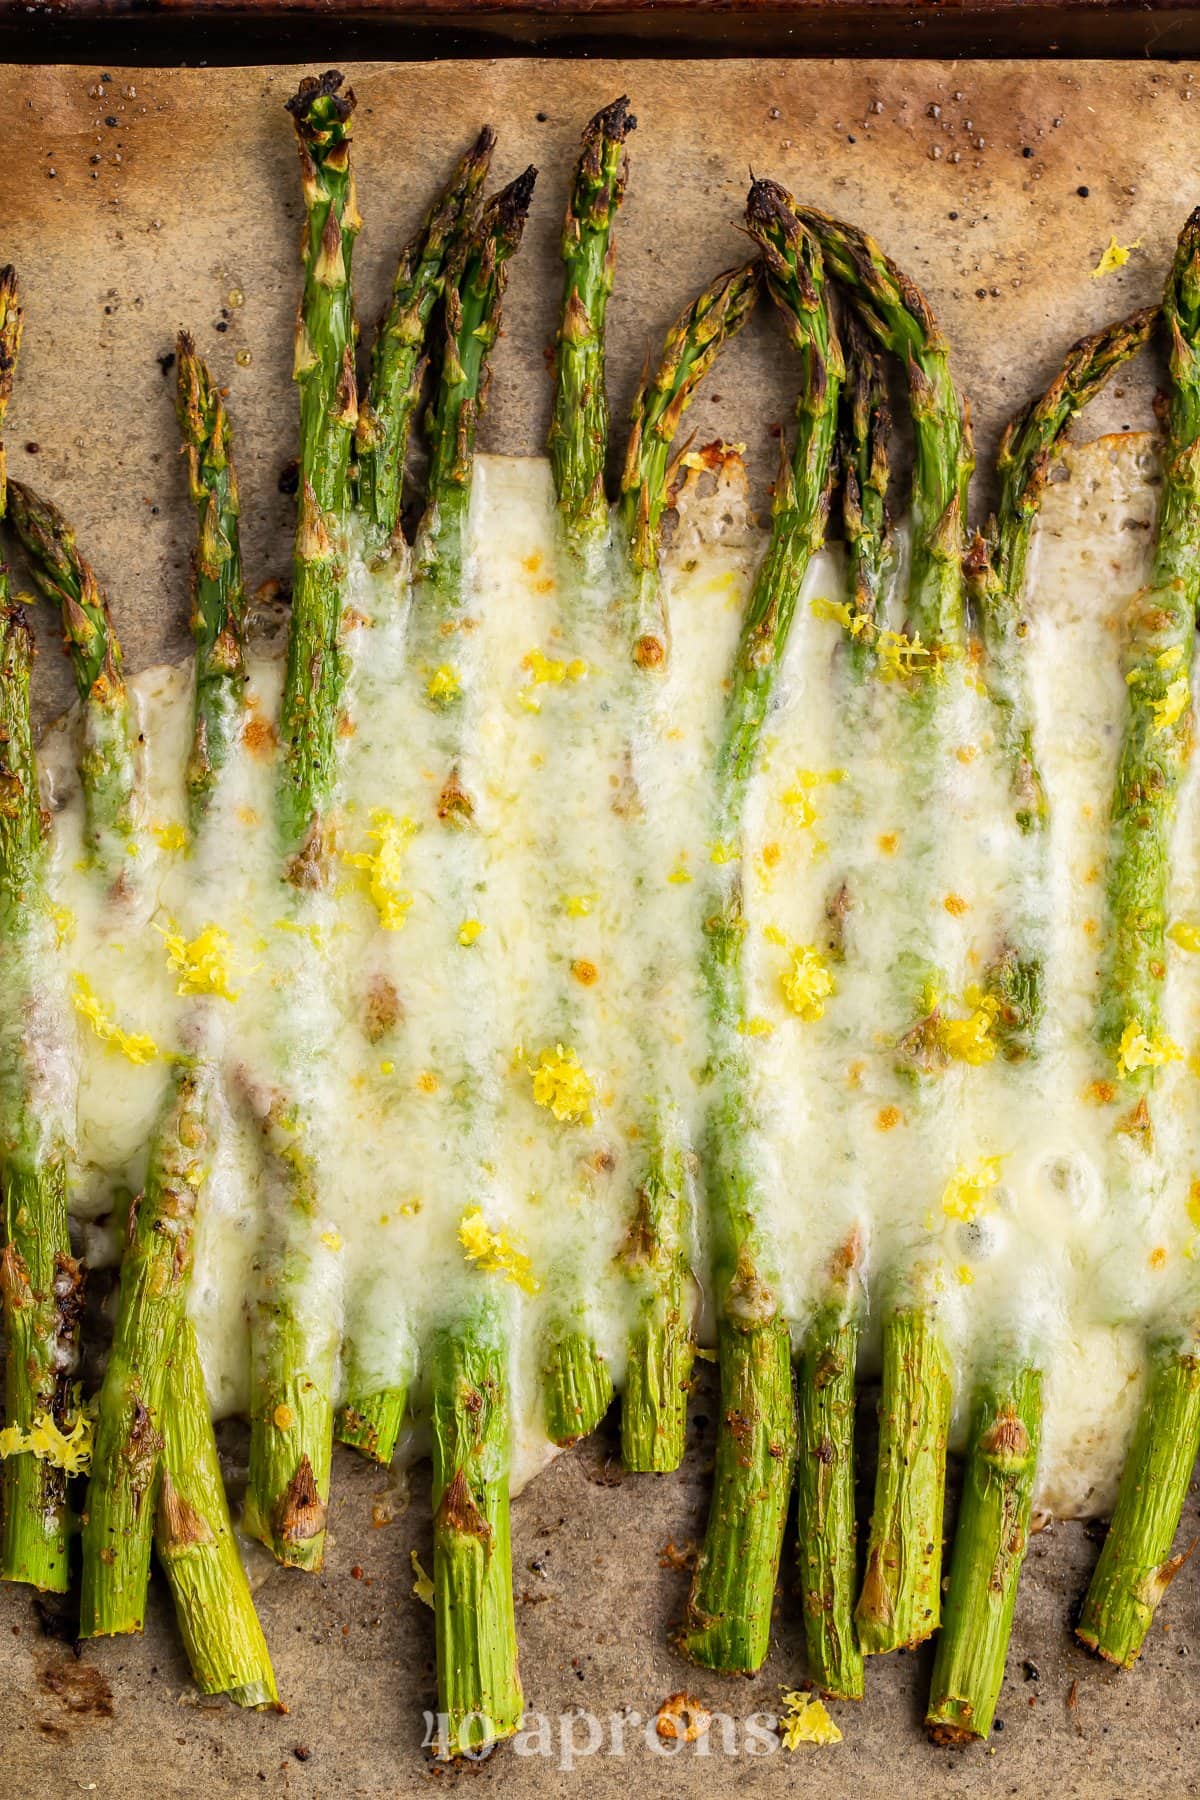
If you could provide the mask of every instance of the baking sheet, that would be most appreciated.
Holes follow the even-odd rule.
[[[1068,340],[1157,295],[1176,231],[1199,188],[1200,70],[1127,64],[497,62],[350,67],[360,103],[356,156],[364,231],[355,254],[360,312],[370,322],[384,300],[394,253],[453,159],[485,118],[499,129],[498,178],[536,161],[544,171],[525,246],[513,273],[482,447],[506,453],[537,451],[547,427],[551,387],[542,374],[558,294],[557,238],[566,178],[582,122],[600,104],[627,90],[639,115],[610,322],[613,411],[625,413],[643,358],[673,314],[713,272],[748,253],[737,228],[750,167],[869,227],[928,290],[954,349],[985,464],[1006,415],[1044,381]],[[25,345],[8,435],[11,469],[60,501],[110,590],[131,667],[182,653],[191,524],[176,449],[168,353],[184,323],[227,386],[237,434],[247,568],[252,583],[289,572],[291,502],[279,487],[295,441],[290,362],[301,208],[285,100],[300,71],[5,69],[0,82],[8,129],[0,175],[0,258],[18,265],[27,309]],[[1200,1722],[1194,1565],[1179,1575],[1136,1676],[1117,1678],[1073,1648],[1069,1621],[1095,1552],[1084,1527],[1055,1527],[1032,1542],[993,1745],[960,1756],[927,1747],[918,1728],[928,1686],[929,1650],[871,1666],[865,1704],[837,1709],[845,1743],[807,1756],[755,1755],[744,1723],[804,1670],[796,1601],[785,1598],[772,1660],[753,1682],[689,1671],[668,1649],[669,1621],[681,1614],[688,1576],[659,1554],[702,1536],[712,1444],[713,1393],[696,1396],[689,1459],[675,1478],[621,1478],[614,1440],[601,1434],[541,1477],[514,1506],[514,1565],[527,1704],[550,1719],[542,1753],[503,1751],[471,1776],[520,1796],[581,1790],[765,1794],[786,1786],[837,1793],[1180,1794],[1192,1787]],[[156,1592],[145,1638],[68,1649],[69,1623],[19,1589],[0,1593],[0,1793],[396,1795],[425,1789],[424,1710],[433,1706],[432,1616],[411,1596],[410,1548],[429,1558],[427,1470],[394,1480],[340,1452],[335,1464],[329,1558],[321,1578],[273,1571],[258,1596],[290,1715],[254,1717],[193,1695],[163,1594]],[[776,452],[769,430],[791,411],[793,376],[783,338],[765,312],[723,359],[691,415],[699,436],[743,439],[762,503]],[[680,1687],[735,1717],[730,1755],[717,1732],[665,1770],[641,1729],[626,1724],[623,1755],[613,1749],[622,1708],[646,1717]],[[1156,373],[1149,360],[1093,410],[1095,430],[1147,425]],[[36,678],[43,717],[68,698],[68,672],[50,633]],[[1101,280],[1090,274],[1111,237],[1134,248],[1124,268]]]

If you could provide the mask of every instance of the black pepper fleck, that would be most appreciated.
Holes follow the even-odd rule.
[[[114,115],[107,115],[104,122],[107,128],[116,128],[118,125],[118,118]]]
[[[1086,199],[1089,195],[1090,189],[1085,185],[1080,185],[1076,191],[1078,196]]]

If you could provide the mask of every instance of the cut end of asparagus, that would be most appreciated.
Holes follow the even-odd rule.
[[[384,1467],[390,1466],[394,1456],[396,1443],[403,1424],[407,1402],[407,1391],[403,1389],[387,1389],[368,1395],[359,1396],[341,1408],[338,1415],[335,1432],[337,1440]]]
[[[612,1402],[614,1391],[612,1379],[606,1362],[591,1339],[582,1332],[551,1331],[546,1346],[543,1373],[543,1393],[546,1430],[552,1442],[563,1449],[590,1435],[599,1425]]]

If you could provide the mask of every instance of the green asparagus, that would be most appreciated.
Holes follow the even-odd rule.
[[[1127,658],[1128,712],[1113,801],[1111,853],[1107,887],[1111,939],[1102,969],[1097,1031],[1123,1082],[1146,1093],[1165,1054],[1160,1035],[1162,994],[1165,977],[1170,842],[1179,788],[1191,753],[1193,726],[1191,690],[1197,602],[1200,597],[1200,214],[1196,209],[1183,228],[1164,296],[1163,313],[1169,340],[1169,378],[1163,482],[1151,584],[1132,603]],[[1154,1348],[1149,1385],[1122,1477],[1117,1506],[1083,1609],[1077,1635],[1103,1657],[1127,1667],[1136,1660],[1155,1609],[1174,1571],[1170,1551],[1200,1438],[1200,1381],[1194,1343]]]
[[[240,1707],[261,1708],[279,1705],[274,1674],[229,1515],[194,1329],[185,1317],[171,1356],[164,1397],[160,1478],[154,1520],[154,1546],[172,1589],[178,1625],[196,1684],[204,1694],[226,1693]]]
[[[345,534],[351,446],[358,416],[351,267],[354,239],[360,227],[350,155],[355,97],[336,70],[305,79],[289,103],[299,146],[306,217],[303,251],[305,284],[296,331],[294,374],[300,390],[299,504],[295,543],[291,624],[281,716],[283,759],[280,787],[280,825],[289,879],[299,887],[322,887],[328,879],[332,828],[327,813],[334,790],[338,725],[345,674],[345,654],[341,642],[346,556]]]
[[[761,179],[750,190],[746,216],[749,230],[764,252],[767,285],[800,358],[802,373],[792,460],[783,459],[776,485],[771,536],[750,597],[734,663],[716,774],[715,842],[721,847],[708,903],[704,960],[711,1028],[707,1146],[721,1391],[715,1478],[705,1542],[696,1565],[681,1643],[687,1657],[709,1668],[754,1672],[765,1658],[797,1442],[789,1327],[779,1307],[770,1247],[763,1235],[746,1042],[743,955],[745,924],[740,854],[748,792],[757,766],[764,727],[808,562],[822,543],[830,508],[839,393],[845,369],[827,298],[821,252],[784,189]]]
[[[983,1384],[977,1397],[952,1558],[943,1626],[938,1640],[927,1723],[936,1742],[961,1743],[990,1734],[1004,1672],[1020,1573],[1027,1546],[1037,1464],[1042,1408],[1040,1370],[1017,1364],[1016,1372]]]
[[[0,562],[0,994],[0,1175],[4,1206],[4,1248],[0,1260],[0,1286],[5,1340],[5,1430],[0,1434],[3,1516],[0,1525],[0,1578],[62,1593],[68,1586],[67,1545],[71,1522],[67,1498],[67,1473],[79,1463],[73,1390],[84,1273],[70,1252],[67,1216],[67,1145],[53,1086],[54,1070],[46,1039],[55,1026],[36,959],[52,942],[44,889],[44,838],[30,717],[30,674],[34,651],[32,635],[21,607],[10,603],[7,570]],[[0,432],[12,390],[22,322],[14,270],[0,268]],[[0,519],[5,497],[4,446],[0,435]]]
[[[623,97],[599,112],[587,125],[569,194],[561,246],[565,272],[555,363],[555,400],[548,447],[561,523],[563,610],[575,638],[592,624],[594,558],[606,545],[610,518],[605,488],[609,419],[605,381],[605,318],[615,263],[614,223],[627,181],[626,137],[636,124]],[[547,1325],[543,1346],[543,1390],[547,1431],[553,1441],[565,1445],[591,1433],[613,1399],[612,1377],[587,1328],[585,1304],[556,1312]],[[590,695],[565,695],[559,713],[573,705],[579,711],[594,703]],[[580,871],[579,886],[590,886],[590,874]]]
[[[468,1302],[439,1332],[432,1358],[434,1441],[435,1611],[440,1710],[447,1716],[446,1755],[457,1755],[512,1735],[519,1728],[523,1703],[517,1664],[508,1519],[510,1332],[493,1291],[497,1278],[487,1276],[484,1299]],[[420,667],[423,649],[463,631],[468,607],[464,561],[477,423],[485,394],[488,360],[497,335],[509,261],[519,247],[536,178],[532,167],[487,202],[447,291],[445,337],[437,393],[428,424],[431,459],[426,513],[417,540],[413,661]],[[436,809],[443,830],[474,833],[474,801],[459,773],[471,690],[469,659],[463,655],[462,686],[450,706],[440,708],[437,752],[450,766]],[[463,1148],[481,1130],[478,1058],[469,1047],[464,1080]]]
[[[798,1541],[808,1672],[817,1689],[841,1698],[859,1699],[863,1692],[863,1662],[852,1615],[857,1580],[854,1476],[855,1370],[862,1306],[857,1235],[839,1251],[825,1292],[806,1334],[798,1368]]]
[[[91,568],[77,550],[75,534],[56,507],[19,482],[7,482],[8,517],[32,565],[40,591],[60,609],[83,711],[80,771],[85,807],[87,851],[97,871],[122,890],[132,881],[130,857],[136,821],[136,773],[133,724],[122,669],[122,658],[107,599]]]
[[[626,1385],[622,1400],[622,1448],[625,1465],[634,1471],[668,1472],[680,1465],[685,1443],[687,1395],[693,1352],[686,1292],[689,1276],[686,1242],[688,1195],[681,1130],[651,1041],[646,1043],[645,1087],[651,1099],[641,1136],[647,1152],[622,1263],[637,1294],[637,1317],[629,1338]],[[758,268],[752,263],[722,274],[670,325],[657,367],[645,375],[635,400],[617,514],[623,575],[629,589],[627,639],[632,644],[634,735],[644,720],[653,696],[644,679],[664,673],[670,646],[660,569],[659,529],[670,486],[670,450],[682,416],[720,352],[747,321],[758,297]],[[657,979],[652,958],[647,974],[649,992]],[[644,844],[644,859],[650,867],[654,845]]]
[[[987,985],[999,1004],[992,1032],[1010,1061],[1036,1053],[1041,1011],[1048,810],[1038,768],[1026,668],[1026,569],[1029,546],[1052,461],[1072,421],[1122,363],[1146,342],[1158,309],[1145,309],[1074,345],[1049,388],[1010,423],[999,450],[1000,502],[986,541],[978,537],[968,560],[968,574],[983,628],[989,693],[999,715],[1001,752],[1008,767],[1016,824],[1031,846],[1018,883],[1017,907],[1006,943],[988,970]],[[1002,1361],[978,1398],[927,1722],[938,1741],[957,1742],[989,1734],[1004,1670],[1011,1623],[1032,1505],[1041,1417],[1041,1373],[1016,1353]]]
[[[465,236],[475,223],[482,184],[486,180],[495,140],[491,130],[485,126],[429,212],[417,234],[401,253],[389,302],[378,329],[372,353],[368,389],[359,409],[355,438],[357,461],[357,507],[364,522],[366,555],[373,561],[387,560],[401,541],[401,506],[407,443],[428,360],[426,344],[436,305],[444,292],[448,271]]]
[[[568,201],[562,239],[565,279],[555,355],[555,402],[547,447],[566,538],[577,550],[587,539],[604,538],[610,524],[605,479],[609,431],[609,413],[605,380],[605,318],[615,267],[614,220],[624,195],[629,170],[624,141],[637,124],[623,96],[597,113],[587,126]]]
[[[246,679],[243,638],[246,604],[239,545],[239,503],[228,416],[220,392],[197,353],[191,335],[181,331],[177,344],[177,415],[187,459],[190,497],[198,515],[198,543],[195,551],[191,627],[195,643],[195,720],[187,776],[192,831],[199,825],[243,718],[241,694]]]
[[[157,1133],[143,1194],[134,1204],[127,1246],[122,1257],[117,1322],[102,1385],[83,1526],[83,1578],[80,1613],[80,1634],[86,1638],[142,1630],[163,1438],[162,1426],[169,1367],[184,1325],[196,1210],[207,1167],[207,1112],[212,1070],[201,1062],[181,1065]]]

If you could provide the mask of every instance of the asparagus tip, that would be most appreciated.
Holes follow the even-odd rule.
[[[494,196],[490,206],[502,231],[522,227],[530,206],[538,175],[538,169],[531,164],[525,171]]]
[[[589,122],[583,135],[586,141],[594,136],[622,143],[637,126],[636,116],[629,111],[630,101],[628,95],[622,95],[598,111]]]
[[[309,123],[309,116],[317,102],[326,101],[330,104],[323,111],[331,122],[344,125],[353,113],[356,101],[353,89],[347,88],[344,94],[340,92],[345,78],[340,70],[331,69],[318,76],[303,77],[296,93],[285,102],[285,108],[300,125]]]

